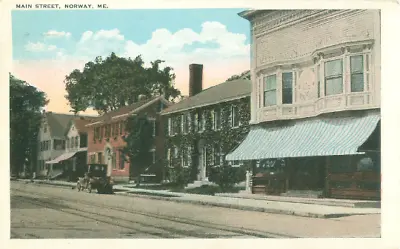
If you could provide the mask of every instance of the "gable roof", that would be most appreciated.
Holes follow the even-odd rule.
[[[163,110],[160,115],[163,115],[183,111],[199,107],[211,105],[236,99],[248,96],[250,96],[252,88],[251,81],[252,80],[242,79],[243,78],[235,80],[225,82],[206,89],[199,93],[193,96],[187,98]]]
[[[162,101],[165,104],[169,106],[171,104],[162,96],[157,96],[142,100],[127,106],[124,106],[116,110],[111,111],[93,120],[85,126],[90,126],[98,123],[102,123],[107,121],[113,119],[121,118],[127,116],[127,115],[135,113],[152,104],[158,101]]]
[[[71,128],[72,125],[74,125],[78,132],[79,133],[85,133],[87,132],[87,128],[86,125],[90,123],[95,121],[97,118],[98,117],[94,117],[78,116],[80,117],[75,117],[72,119],[71,120],[68,126],[66,133],[68,133]]]
[[[44,114],[47,120],[47,124],[48,124],[51,136],[54,137],[63,138],[68,130],[73,119],[84,118],[89,119],[87,118],[93,119],[97,117],[89,116],[83,116],[79,115],[69,114],[50,112],[47,112]]]
[[[74,115],[72,114],[64,114],[51,112],[47,112],[46,111],[45,116],[47,120],[47,123],[49,127],[51,136],[54,137],[58,137],[60,138],[65,136],[65,132],[67,129],[71,120],[73,119]]]

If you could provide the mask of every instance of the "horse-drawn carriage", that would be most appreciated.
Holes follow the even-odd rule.
[[[113,182],[111,178],[112,177],[107,176],[107,165],[105,164],[88,164],[88,169],[86,173],[85,172],[84,177],[79,177],[79,178],[77,182],[77,190],[80,191],[87,189],[89,193],[92,192],[93,189],[97,189],[98,194],[99,193],[113,193]]]

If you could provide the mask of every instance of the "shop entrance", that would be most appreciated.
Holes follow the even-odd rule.
[[[324,157],[314,157],[310,158],[295,158],[287,159],[288,163],[287,171],[288,175],[288,190],[303,190],[320,191],[324,190],[325,186],[325,175],[326,177],[325,161]]]

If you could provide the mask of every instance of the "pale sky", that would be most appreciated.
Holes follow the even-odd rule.
[[[47,94],[50,101],[46,111],[63,112],[69,112],[70,108],[64,97],[66,93],[63,81],[66,75],[75,69],[82,69],[84,64],[99,55],[106,56],[113,52],[120,56],[133,58],[140,54],[146,63],[158,59],[166,60],[165,65],[172,66],[176,75],[176,87],[181,90],[184,95],[188,94],[189,63],[199,63],[204,65],[203,82],[203,89],[222,82],[232,75],[238,74],[250,68],[250,43],[249,38],[250,24],[236,14],[244,9],[188,9],[184,10],[170,9],[149,10],[70,10],[42,11],[38,10],[26,11],[12,11],[13,55],[13,68],[12,72],[15,76],[36,86]]]

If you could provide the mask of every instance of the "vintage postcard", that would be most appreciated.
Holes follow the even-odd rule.
[[[385,248],[382,239],[392,237],[396,229],[388,225],[391,219],[383,217],[385,205],[400,195],[384,194],[382,185],[390,181],[383,172],[390,174],[398,162],[387,164],[397,156],[388,138],[383,138],[399,119],[381,106],[397,108],[384,93],[393,94],[389,77],[390,62],[385,52],[391,45],[385,41],[394,33],[397,4],[368,2],[370,6],[325,4],[311,5],[307,2],[297,5],[257,3],[185,3],[158,1],[153,3],[97,2],[16,1],[4,3],[2,7],[5,34],[2,58],[6,83],[2,84],[9,99],[9,120],[4,128],[9,136],[9,168],[4,166],[9,189],[5,198],[10,201],[10,220],[8,224],[10,243],[50,243],[46,239],[224,239],[274,238],[291,243],[299,238],[348,238],[373,239],[361,245]]]

